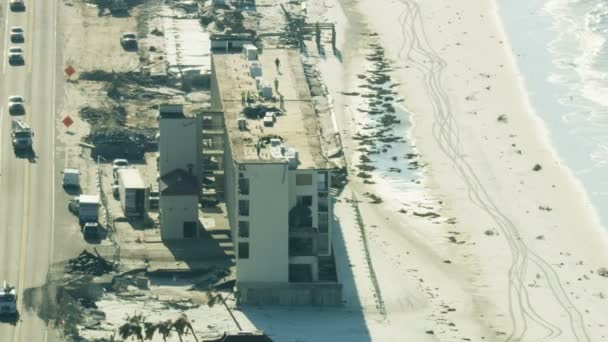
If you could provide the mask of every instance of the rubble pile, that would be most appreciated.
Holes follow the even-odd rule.
[[[215,267],[208,270],[205,275],[196,282],[190,289],[198,291],[205,291],[213,289],[217,289],[217,287],[220,287],[226,283],[227,279],[225,279],[231,275],[231,271],[225,268]]]
[[[105,127],[124,126],[126,123],[126,111],[124,107],[120,106],[114,106],[111,108],[97,108],[86,106],[81,108],[79,112],[80,116],[92,126],[95,127],[103,126]]]
[[[245,107],[243,110],[244,115],[249,118],[255,119],[259,119],[263,118],[267,113],[271,112],[278,116],[284,113],[278,108],[274,106],[269,106],[260,104],[258,105],[249,107]]]
[[[100,127],[94,129],[85,140],[94,146],[91,153],[94,157],[100,155],[107,159],[122,158],[137,160],[143,160],[144,152],[155,148],[157,143],[152,129],[148,130],[143,130],[124,127]]]
[[[228,31],[232,33],[251,33],[254,37],[256,34],[255,30],[245,28],[243,23],[245,19],[241,11],[225,8],[214,7],[210,6],[201,10],[199,16],[201,24],[209,31],[215,31],[221,32]],[[213,30],[209,27],[212,23],[215,29]]]
[[[113,80],[116,76],[115,72],[110,72],[102,70],[94,70],[90,71],[84,71],[79,74],[79,80],[92,81],[102,81],[109,82]]]
[[[85,274],[99,276],[112,271],[113,267],[112,263],[101,257],[84,250],[78,257],[68,260],[65,269],[66,273],[71,274]]]

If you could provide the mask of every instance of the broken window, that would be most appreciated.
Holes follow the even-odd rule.
[[[183,237],[186,238],[196,238],[196,234],[198,226],[197,222],[184,222],[183,225]]]
[[[249,243],[247,242],[242,242],[238,243],[238,259],[249,259]]]
[[[304,283],[313,281],[312,272],[312,265],[308,264],[289,264],[289,282],[302,282]]]
[[[318,173],[317,174],[317,179],[318,191],[328,191],[328,173],[326,172],[320,172]]]
[[[312,227],[313,222],[312,213],[312,196],[296,196],[296,205],[290,210],[289,215],[289,225],[292,227]]]
[[[318,216],[318,228],[320,233],[327,233],[329,224],[328,221],[328,214],[326,213],[319,213]]]
[[[293,256],[311,256],[315,255],[314,250],[313,239],[304,237],[289,237],[289,248],[288,252],[290,257]]]
[[[329,202],[329,198],[328,193],[324,192],[318,194],[318,211],[321,212],[327,213],[328,212]]]
[[[238,203],[238,212],[240,216],[249,216],[249,201],[247,200],[239,200]]]
[[[296,174],[296,185],[299,186],[308,186],[312,185],[313,181],[312,180],[312,174]]]
[[[243,178],[241,173],[238,184],[239,194],[242,195],[249,195],[250,190],[249,185],[249,179],[247,178]]]
[[[249,222],[247,221],[239,221],[238,224],[238,231],[239,237],[248,238],[249,236]]]

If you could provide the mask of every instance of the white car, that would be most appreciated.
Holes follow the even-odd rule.
[[[23,49],[19,47],[10,47],[8,53],[8,57],[10,65],[11,64],[23,64],[24,62]]]
[[[12,115],[24,114],[25,112],[24,98],[21,96],[10,96],[8,100],[8,104],[9,112]]]
[[[124,159],[114,159],[112,164],[113,166],[113,173],[117,173],[115,172],[119,169],[126,168],[130,165],[129,164],[128,160]]]
[[[25,37],[23,28],[19,27],[12,27],[10,31],[10,39],[12,43],[20,43],[24,42]]]
[[[25,5],[24,0],[10,0],[10,9],[13,11],[21,11],[25,10]]]

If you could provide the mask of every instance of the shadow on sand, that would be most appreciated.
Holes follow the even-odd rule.
[[[245,305],[239,308],[255,327],[263,331],[274,339],[280,341],[289,341],[342,342],[370,342],[371,338],[363,313],[363,308],[360,302],[350,263],[350,260],[338,219],[333,215],[332,222],[332,243],[338,277],[338,281],[343,285],[343,305],[339,307],[285,307],[249,306]],[[340,195],[334,194],[336,198]]]

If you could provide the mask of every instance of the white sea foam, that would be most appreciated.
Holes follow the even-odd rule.
[[[608,166],[608,38],[608,4],[603,0],[551,0],[546,3],[543,9],[552,22],[552,29],[556,36],[554,40],[548,43],[548,49],[552,57],[555,70],[548,75],[547,81],[562,86],[565,91],[558,95],[558,100],[568,111],[562,118],[564,123],[570,126],[566,129],[571,133],[580,134],[585,141],[590,162],[596,167]]]

